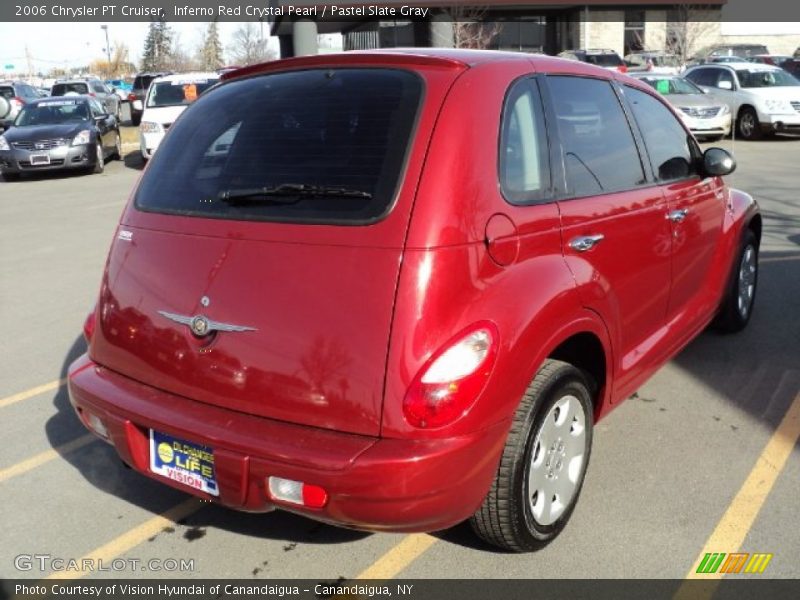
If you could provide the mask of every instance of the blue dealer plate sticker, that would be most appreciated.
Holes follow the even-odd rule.
[[[152,472],[168,478],[187,486],[217,497],[219,493],[215,477],[215,468],[213,452],[211,448],[176,438],[169,435],[150,429],[150,468]]]

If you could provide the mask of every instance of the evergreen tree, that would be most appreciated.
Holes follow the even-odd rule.
[[[150,23],[145,43],[142,61],[142,70],[147,71],[157,71],[166,69],[170,61],[172,48],[172,31],[169,27],[166,21],[154,21]]]
[[[217,21],[212,21],[208,26],[204,43],[200,51],[200,62],[203,69],[211,71],[215,70],[223,66],[223,51],[219,36]]]

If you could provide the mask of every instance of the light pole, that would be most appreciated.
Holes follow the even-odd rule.
[[[111,57],[109,40],[108,33],[108,25],[101,25],[101,29],[103,29],[105,33],[106,44],[105,51],[106,49],[107,61],[108,75],[111,76]]]

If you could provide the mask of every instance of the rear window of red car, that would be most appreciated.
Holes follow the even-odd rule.
[[[377,220],[391,209],[422,98],[423,86],[421,78],[412,72],[396,69],[372,68],[344,68],[340,69],[314,69],[257,76],[227,83],[201,96],[177,121],[155,154],[136,194],[135,207],[145,211],[225,219],[331,223],[362,223]]]

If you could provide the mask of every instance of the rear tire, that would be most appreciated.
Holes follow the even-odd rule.
[[[103,173],[104,169],[105,161],[102,146],[99,140],[96,145],[96,161],[93,169],[93,173],[98,174]]]
[[[745,107],[740,111],[736,126],[740,137],[745,140],[753,141],[761,139],[763,135],[758,117],[756,111],[750,107]]]
[[[732,276],[713,326],[724,333],[734,333],[740,331],[746,327],[752,315],[755,301],[758,277],[758,242],[752,230],[748,229],[744,233]]]
[[[570,364],[554,360],[547,360],[526,390],[514,417],[495,479],[482,505],[469,521],[477,535],[490,544],[515,552],[531,551],[548,543],[561,532],[569,519],[579,496],[591,453],[593,410],[589,385],[583,373]]]
[[[122,160],[122,148],[121,135],[119,131],[117,133],[115,145],[115,150],[111,157],[115,160]]]
[[[141,121],[141,115],[133,115],[132,113],[131,118],[131,124],[134,126],[139,126]]]

